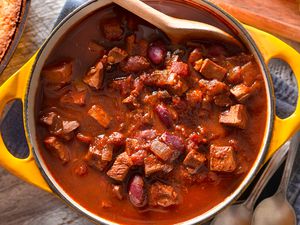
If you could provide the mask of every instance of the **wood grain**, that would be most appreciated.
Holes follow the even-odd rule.
[[[92,223],[84,218],[76,212],[71,209],[54,196],[28,184],[13,176],[0,168],[0,218],[0,224],[11,225],[65,225],[69,224],[80,225],[91,225]]]
[[[299,6],[296,0],[231,0],[209,0],[218,5],[226,11],[235,17],[242,22],[275,34],[300,42],[300,15]]]

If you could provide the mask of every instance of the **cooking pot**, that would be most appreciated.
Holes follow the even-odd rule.
[[[55,193],[70,205],[75,208],[94,221],[112,225],[114,221],[109,221],[90,212],[72,199],[60,186],[55,180],[46,166],[39,152],[36,137],[36,132],[34,110],[37,89],[42,68],[51,51],[59,40],[70,28],[92,12],[111,3],[111,0],[92,0],[79,7],[67,17],[57,26],[38,52],[17,72],[4,83],[0,88],[0,112],[2,112],[6,104],[10,101],[16,99],[20,99],[23,103],[23,113],[24,127],[30,152],[29,156],[25,159],[16,158],[10,154],[3,141],[2,136],[0,138],[0,165],[9,171],[22,179],[39,187],[49,192]],[[259,169],[285,141],[300,128],[300,110],[299,97],[295,112],[289,117],[285,119],[278,118],[275,114],[275,97],[271,77],[268,71],[267,64],[271,58],[279,58],[290,64],[296,76],[299,89],[300,83],[300,54],[295,50],[280,40],[269,34],[251,27],[242,24],[213,4],[206,1],[196,0],[182,0],[180,1],[165,1],[165,3],[172,4],[176,4],[180,2],[191,5],[196,8],[200,8],[208,12],[228,27],[240,38],[247,48],[251,51],[259,65],[265,81],[267,96],[268,113],[264,138],[260,150],[252,167],[241,183],[235,191],[220,203],[206,212],[198,216],[187,221],[180,221],[184,224],[188,224],[201,223],[208,220],[214,215],[238,198],[250,183],[257,173]],[[145,1],[151,4],[157,1]]]

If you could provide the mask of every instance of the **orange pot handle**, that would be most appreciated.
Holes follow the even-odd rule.
[[[267,33],[249,26],[245,26],[247,30],[248,30],[258,46],[264,57],[266,64],[268,64],[269,60],[273,58],[278,58],[283,60],[288,63],[291,67],[296,77],[298,89],[298,93],[300,93],[300,54],[294,49],[279,39]],[[298,95],[296,110],[290,117],[283,119],[278,118],[280,117],[275,116],[273,133],[269,151],[267,155],[266,160],[268,160],[280,146],[284,144],[288,139],[300,129],[300,105],[299,103],[300,99]]]
[[[48,185],[42,176],[38,167],[35,162],[29,142],[27,141],[30,151],[29,156],[25,159],[20,159],[13,156],[8,150],[2,139],[2,135],[0,135],[0,165],[6,169],[13,174],[28,182],[33,184],[47,191],[51,191]],[[12,76],[3,84],[0,87],[0,113],[2,113],[7,103],[15,99],[20,99],[24,106],[24,100],[30,75],[31,75],[32,66],[35,60],[36,54],[18,71]],[[27,140],[28,140],[28,136],[25,131]],[[23,119],[24,117],[24,109],[23,107]]]

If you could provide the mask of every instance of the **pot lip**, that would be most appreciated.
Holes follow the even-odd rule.
[[[275,110],[274,112],[275,100],[274,91],[271,77],[268,71],[267,66],[261,53],[255,42],[243,25],[232,16],[216,5],[207,0],[191,0],[188,1],[203,5],[203,2],[221,15],[229,20],[237,28],[237,32],[243,36],[245,41],[247,41],[253,48],[251,52],[255,52],[261,69],[265,76],[266,81],[265,84],[267,93],[268,109],[268,118],[267,119],[263,143],[256,160],[253,164],[251,169],[245,177],[240,185],[228,196],[220,203],[208,211],[207,212],[183,222],[180,224],[191,224],[208,221],[215,215],[235,200],[238,199],[252,181],[258,172],[261,164],[262,164],[268,151],[270,145],[274,123]],[[78,7],[68,15],[58,24],[45,41],[41,47],[32,66],[31,74],[28,80],[24,101],[24,107],[23,105],[24,113],[25,126],[27,133],[29,142],[32,143],[31,140],[36,138],[31,135],[28,120],[29,115],[28,110],[30,106],[28,105],[30,87],[32,82],[34,69],[43,51],[47,44],[56,32],[71,18],[80,11],[91,4],[93,4],[99,0],[89,0]],[[59,190],[47,174],[42,164],[36,152],[35,148],[31,145],[31,149],[37,165],[44,178],[52,191],[68,204],[70,206],[80,212],[84,216],[93,221],[108,224],[117,224],[92,213],[80,205],[71,197],[63,193],[63,189]]]

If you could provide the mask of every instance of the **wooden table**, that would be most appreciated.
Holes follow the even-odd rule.
[[[65,225],[69,224],[76,225],[91,225],[92,223],[68,207],[56,197],[24,182],[0,168],[0,225]],[[13,58],[8,67],[0,79],[1,83],[10,75],[29,59],[29,58],[38,48],[49,33],[58,14],[64,3],[64,1],[55,1],[55,5],[52,0],[32,0],[31,10],[29,16],[26,30],[19,46]],[[295,43],[295,45],[300,51],[300,45]]]

